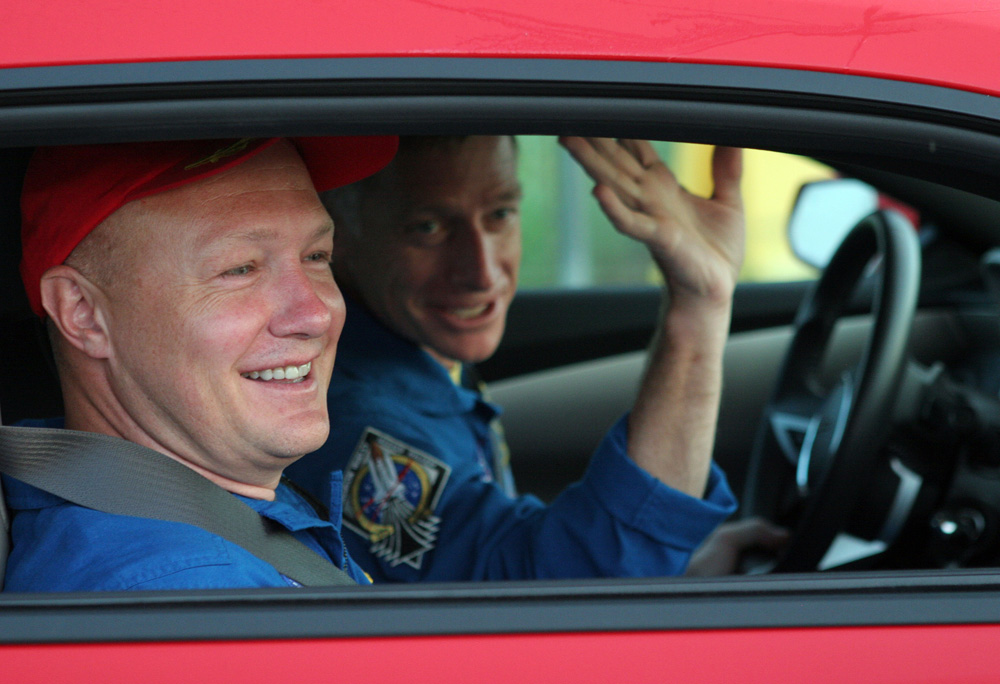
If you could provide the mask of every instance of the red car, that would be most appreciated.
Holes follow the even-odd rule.
[[[116,681],[556,681],[995,682],[992,648],[1000,637],[1000,258],[990,250],[1000,244],[1000,79],[994,58],[1000,39],[1000,9],[982,0],[824,0],[580,1],[390,0],[381,3],[177,1],[171,3],[39,0],[10,4],[0,15],[1,312],[0,397],[4,423],[59,414],[58,389],[35,348],[35,328],[16,272],[19,175],[33,145],[286,135],[488,133],[539,136],[578,134],[731,145],[790,154],[827,181],[803,189],[790,220],[791,245],[823,267],[851,223],[879,208],[865,225],[906,221],[917,249],[854,242],[832,259],[818,287],[807,270],[761,268],[737,289],[716,455],[749,513],[766,514],[795,529],[791,545],[777,562],[748,562],[746,577],[612,580],[116,594],[0,594],[0,678],[9,682]],[[628,286],[536,287],[516,298],[503,348],[482,370],[504,404],[520,489],[548,495],[575,478],[602,430],[623,407],[656,313],[658,287],[638,283]],[[744,183],[748,209],[811,177],[801,171],[789,182],[769,161]],[[792,259],[773,231],[749,236],[748,260]],[[802,461],[803,445],[822,443],[824,463]],[[798,497],[816,467],[820,484]],[[884,266],[874,274],[865,266],[877,252]]]

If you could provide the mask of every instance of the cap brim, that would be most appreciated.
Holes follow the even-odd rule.
[[[298,150],[312,178],[318,192],[322,192],[358,181],[379,171],[391,161],[396,153],[399,140],[397,136],[359,136],[357,137],[304,137],[291,139]]]

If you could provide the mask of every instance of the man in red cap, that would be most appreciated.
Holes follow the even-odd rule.
[[[124,439],[166,454],[234,495],[361,582],[368,581],[344,551],[337,514],[331,522],[320,520],[309,504],[279,481],[285,466],[324,443],[329,429],[326,394],[346,307],[330,271],[334,227],[316,193],[361,178],[387,163],[396,149],[394,138],[319,138],[293,140],[197,141],[39,149],[30,164],[22,195],[23,279],[34,311],[47,319],[65,401],[65,427]],[[6,476],[3,482],[12,513],[13,549],[7,567],[6,590],[27,591],[286,586],[297,583],[237,545],[191,525],[103,513],[76,505]],[[336,512],[340,499],[327,502]]]

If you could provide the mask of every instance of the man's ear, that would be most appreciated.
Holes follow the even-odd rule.
[[[76,269],[66,265],[57,265],[44,273],[40,282],[43,308],[69,344],[93,358],[107,358],[111,349],[101,305],[105,300],[100,289]]]

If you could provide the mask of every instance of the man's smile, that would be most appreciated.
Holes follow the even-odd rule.
[[[450,314],[458,318],[467,320],[475,318],[483,314],[491,304],[487,303],[478,306],[462,308],[455,308],[448,310]]]
[[[241,373],[242,377],[255,380],[264,381],[289,381],[298,383],[303,381],[309,373],[311,369],[311,361],[301,365],[291,365],[280,367],[252,371]]]
[[[455,306],[451,305],[431,305],[427,307],[433,314],[455,325],[463,327],[481,324],[491,319],[498,310],[497,300],[490,301],[476,304]]]

